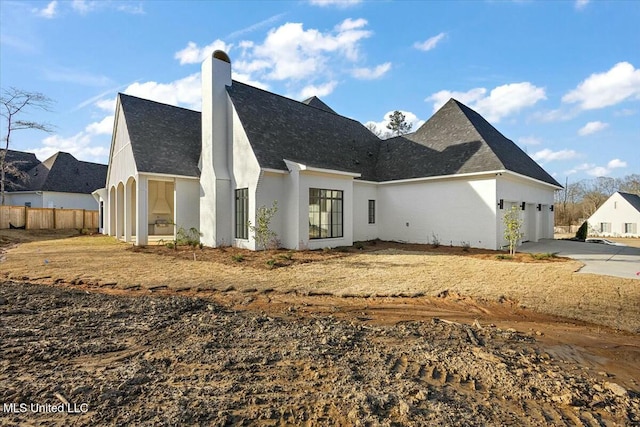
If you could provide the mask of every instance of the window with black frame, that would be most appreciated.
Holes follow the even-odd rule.
[[[235,237],[239,239],[248,239],[248,188],[243,188],[235,190]]]
[[[309,239],[335,238],[343,237],[343,190],[334,190],[311,188],[309,190]]]
[[[371,224],[375,224],[375,200],[368,200],[368,223]]]

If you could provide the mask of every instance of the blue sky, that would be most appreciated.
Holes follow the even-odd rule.
[[[385,129],[385,118],[393,109],[403,111],[416,128],[452,96],[477,111],[563,183],[598,176],[620,177],[640,170],[640,1],[497,1],[443,2],[306,0],[266,2],[179,1],[0,1],[0,86],[42,92],[57,102],[52,113],[34,112],[27,117],[56,125],[53,135],[21,130],[13,135],[11,148],[35,152],[41,161],[57,151],[66,151],[83,160],[107,163],[116,94],[121,92],[189,108],[200,110],[200,61],[214,49],[225,49],[231,58],[234,78],[298,100],[315,94],[341,114]]]

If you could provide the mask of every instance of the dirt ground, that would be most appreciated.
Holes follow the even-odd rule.
[[[0,425],[408,425],[572,425],[587,426],[640,425],[640,337],[633,327],[639,314],[637,293],[630,293],[628,305],[613,298],[604,305],[587,305],[589,299],[582,299],[582,310],[610,310],[627,331],[543,312],[523,302],[516,289],[526,283],[521,277],[512,288],[497,280],[496,289],[480,293],[475,286],[485,285],[491,276],[535,269],[533,274],[554,274],[555,280],[567,280],[574,262],[552,258],[497,260],[494,254],[443,248],[436,254],[419,247],[403,252],[391,246],[309,254],[310,260],[286,252],[270,254],[291,266],[270,266],[260,260],[252,267],[232,260],[228,263],[178,258],[190,252],[155,253],[136,252],[120,244],[107,245],[98,237],[43,236],[19,237],[23,243],[0,255],[0,320]],[[139,256],[146,262],[122,267],[130,273],[137,268],[139,275],[117,283],[97,280],[79,266],[83,262],[68,260],[71,252],[83,260],[90,247],[100,248],[125,263]],[[429,287],[430,280],[442,280],[434,271],[452,266],[466,271],[468,285]],[[198,278],[189,283],[189,269],[197,269],[216,264],[215,273],[228,272],[207,285]],[[394,283],[390,277],[410,270],[419,276],[423,289]],[[339,292],[336,275],[359,274],[374,269],[363,288],[345,278]],[[143,281],[144,272],[162,265],[162,259],[178,271]],[[309,272],[332,272],[336,285],[309,282]],[[626,280],[595,282],[626,294]],[[63,413],[32,411],[34,403],[62,409]],[[304,276],[308,279],[297,288],[278,283]],[[543,287],[549,298],[563,299],[557,288]],[[384,291],[375,281],[376,274],[391,285]],[[176,285],[170,281],[180,272],[188,278]],[[18,237],[3,235],[5,249]],[[249,277],[225,284],[226,279],[245,275]],[[384,267],[372,269],[371,256]],[[100,262],[92,274],[102,274]],[[431,269],[417,270],[426,261]]]

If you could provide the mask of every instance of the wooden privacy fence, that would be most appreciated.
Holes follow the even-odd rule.
[[[12,227],[10,226],[28,229],[98,229],[99,225],[99,214],[97,210],[73,209],[38,208],[31,208],[23,206],[0,206],[0,229],[8,229]]]

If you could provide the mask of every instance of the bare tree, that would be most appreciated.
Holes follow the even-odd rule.
[[[3,149],[0,149],[0,205],[5,205],[5,196],[6,174],[19,177],[22,173],[18,165],[6,161],[7,152],[10,146],[12,132],[14,131],[27,129],[38,130],[50,133],[53,127],[47,123],[18,119],[19,115],[27,113],[31,109],[37,109],[49,111],[53,102],[50,98],[38,92],[30,92],[12,87],[8,89],[2,89],[2,94],[0,97],[0,114],[6,121],[6,135],[3,139],[5,143]]]

